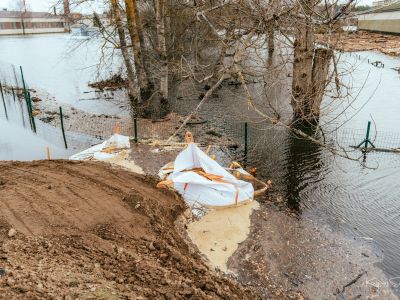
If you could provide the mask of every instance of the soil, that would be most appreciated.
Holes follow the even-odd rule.
[[[270,195],[268,201],[261,204],[259,209],[252,214],[250,235],[246,241],[242,243],[228,262],[228,268],[237,273],[240,282],[258,289],[263,299],[287,299],[304,297],[308,299],[398,299],[391,289],[389,282],[382,271],[376,264],[382,259],[381,254],[375,250],[373,246],[360,238],[350,239],[337,232],[333,231],[321,221],[303,217],[299,218],[287,211],[279,211],[276,205],[271,203],[275,195]]]
[[[180,299],[254,299],[258,297],[252,289],[242,287],[231,278],[224,278],[209,269],[194,246],[189,243],[183,234],[183,212],[187,209],[182,199],[169,192],[155,189],[156,180],[96,162],[55,161],[15,162],[0,162],[0,216],[0,294],[3,299]]]
[[[383,34],[364,31],[359,31],[355,33],[341,33],[329,35],[317,34],[316,37],[317,42],[330,45],[336,49],[348,52],[361,51],[367,51],[372,50],[379,51],[385,54],[395,56],[400,56],[400,36],[396,35]]]

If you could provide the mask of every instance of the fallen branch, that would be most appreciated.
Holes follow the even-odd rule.
[[[356,283],[363,275],[367,273],[365,270],[364,272],[360,273],[356,278],[350,281],[350,282],[343,286],[341,292],[338,287],[337,289],[337,293],[335,294],[339,295],[344,293],[346,288]]]
[[[224,80],[228,78],[228,76],[225,72],[220,78],[217,83],[216,83],[209,89],[195,109],[189,114],[183,122],[181,126],[168,138],[167,143],[169,143],[182,129],[188,122],[192,117],[192,116],[196,114],[200,108],[204,103],[212,94],[222,83]]]

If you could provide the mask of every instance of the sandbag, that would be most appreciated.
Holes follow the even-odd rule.
[[[160,178],[164,180],[158,186],[168,186],[172,187],[183,196],[184,199],[191,204],[195,203],[212,207],[219,207],[236,205],[253,200],[254,189],[252,184],[238,179],[227,171],[215,161],[206,154],[193,143],[189,143],[188,147],[178,154],[173,164],[170,163],[162,168],[159,173]]]

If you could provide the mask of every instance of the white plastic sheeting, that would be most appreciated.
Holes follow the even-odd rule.
[[[238,205],[245,201],[253,200],[254,189],[252,184],[238,179],[227,171],[196,146],[193,142],[176,157],[174,164],[168,164],[160,170],[159,175],[162,179],[173,183],[173,188],[181,194],[187,202],[201,205],[218,207]]]
[[[107,140],[100,144],[94,146],[79,153],[75,154],[70,157],[71,160],[87,160],[91,159],[102,160],[108,159],[118,155],[118,150],[126,149],[130,149],[130,144],[129,137],[117,134],[114,134]]]

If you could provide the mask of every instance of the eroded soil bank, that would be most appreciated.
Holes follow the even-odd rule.
[[[176,223],[186,208],[182,199],[170,193],[157,190],[153,179],[99,163],[64,161],[36,161],[31,163],[13,162],[0,162],[0,211],[1,215],[0,230],[0,296],[5,299],[78,299],[179,299],[183,298],[204,299],[256,299],[257,295],[231,279],[221,277],[209,269],[199,254],[185,239]]]

